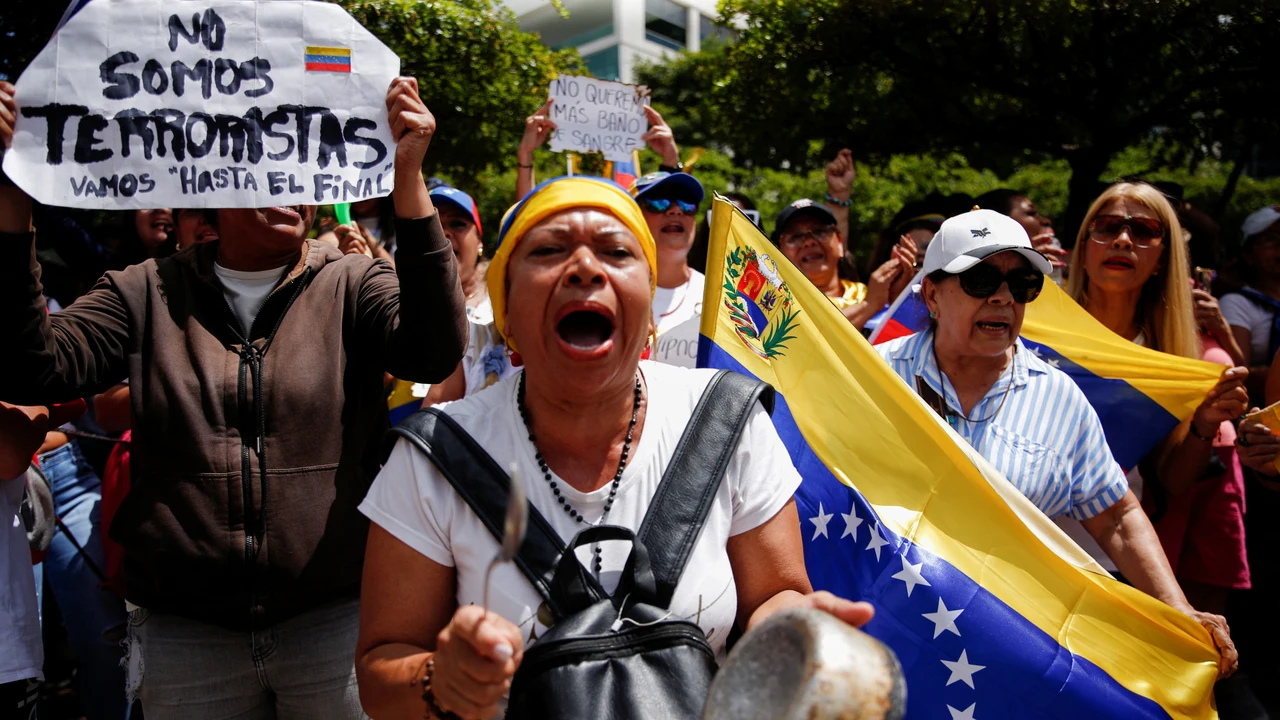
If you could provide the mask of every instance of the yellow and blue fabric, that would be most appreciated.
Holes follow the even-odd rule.
[[[421,409],[423,400],[425,396],[425,386],[405,380],[396,378],[393,383],[387,395],[387,402],[390,424],[394,426],[404,419]]]
[[[1040,297],[1027,305],[1021,336],[1023,343],[1043,361],[1067,374],[1082,391],[1099,416],[1113,456],[1125,471],[1134,467],[1181,422],[1189,418],[1225,370],[1221,365],[1162,353],[1136,345],[1108,330],[1054,283],[1046,282]],[[878,344],[929,328],[928,310],[916,288],[922,279],[919,275],[893,304],[871,337],[871,343]]]
[[[592,208],[606,211],[618,218],[638,239],[650,268],[652,293],[656,285],[657,268],[656,245],[639,207],[627,191],[613,181],[597,177],[583,176],[565,176],[546,181],[534,188],[505,214],[500,229],[495,252],[487,272],[487,285],[494,318],[500,331],[506,326],[507,266],[511,253],[527,231],[549,216],[573,208]]]
[[[796,493],[809,576],[815,588],[875,604],[876,616],[866,629],[894,649],[908,678],[908,718],[1065,718],[1211,717],[1218,656],[1206,631],[1192,619],[1106,575],[906,386],[837,310],[796,268],[780,256],[745,215],[720,198],[714,202],[699,352],[700,366],[732,369],[772,384],[779,393],[773,421],[804,481]]]

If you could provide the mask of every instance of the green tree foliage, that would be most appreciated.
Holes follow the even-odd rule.
[[[812,168],[843,145],[873,159],[899,154],[962,152],[971,162],[1006,175],[1029,160],[1058,159],[1070,165],[1072,210],[1079,213],[1114,154],[1147,138],[1157,129],[1195,153],[1213,152],[1230,158],[1239,143],[1280,138],[1273,120],[1255,120],[1263,111],[1258,99],[1273,90],[1278,62],[1266,43],[1280,19],[1280,4],[1263,0],[890,0],[725,0],[722,13],[746,23],[736,43],[645,70],[642,77],[654,90],[655,105],[678,111],[684,131],[731,150],[740,163],[756,166]]]
[[[477,191],[476,177],[490,166],[511,167],[515,162],[515,150],[524,128],[525,118],[545,101],[549,81],[561,72],[583,72],[576,50],[553,51],[540,43],[536,34],[521,31],[512,12],[494,0],[338,0],[340,4],[402,59],[402,74],[417,76],[422,97],[437,119],[438,131],[427,158],[427,171],[454,179],[460,188]]]

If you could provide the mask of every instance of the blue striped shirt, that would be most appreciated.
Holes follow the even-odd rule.
[[[972,422],[958,415],[959,401],[951,383],[939,371],[933,348],[933,331],[925,331],[876,346],[877,350],[914,392],[917,377],[942,396],[954,414],[948,418],[954,429],[1043,512],[1050,517],[1065,515],[1081,521],[1095,516],[1119,501],[1129,489],[1126,477],[1110,452],[1097,414],[1070,377],[1041,360],[1018,339],[1015,360],[980,401],[967,413]]]

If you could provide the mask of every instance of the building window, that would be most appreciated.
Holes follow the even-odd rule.
[[[737,38],[738,33],[734,29],[718,23],[712,18],[705,15],[699,14],[699,31],[700,41],[704,44],[710,41],[718,41],[726,44],[734,42]]]
[[[645,24],[646,32],[646,39],[673,49],[685,49],[687,45],[687,12],[685,7],[670,0],[645,0],[646,8]]]
[[[615,81],[620,80],[619,50],[616,45],[587,55],[582,58],[591,74],[600,79]]]
[[[554,44],[553,49],[575,48],[601,38],[611,35],[614,31],[614,27],[612,23],[611,23],[589,30]]]

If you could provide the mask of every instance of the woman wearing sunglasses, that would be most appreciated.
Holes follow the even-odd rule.
[[[641,210],[647,226],[656,243],[657,255],[657,285],[652,306],[652,321],[657,340],[652,357],[655,361],[689,367],[695,367],[698,330],[704,290],[704,275],[688,265],[688,257],[694,241],[697,209],[704,197],[704,189],[697,179],[687,173],[659,171],[642,176],[633,183],[630,190]]]
[[[890,258],[873,272],[868,283],[858,282],[858,275],[838,226],[837,217],[829,206],[807,199],[800,199],[790,204],[779,213],[770,239],[795,266],[834,303],[856,328],[862,330],[868,321],[906,287],[911,278],[916,258],[916,246],[910,236],[903,236],[901,242],[892,249]]]
[[[932,318],[932,329],[879,345],[877,349],[901,377],[968,442],[1048,517],[1068,516],[1081,522],[1135,587],[1188,614],[1210,630],[1221,651],[1223,673],[1234,671],[1236,653],[1222,617],[1196,611],[1186,600],[1168,564],[1155,533],[1109,449],[1097,414],[1071,378],[1035,355],[1018,339],[1026,305],[1038,296],[1053,265],[1035,249],[1020,223],[992,210],[977,210],[945,220],[926,251],[921,292]]]
[[[1110,187],[1093,203],[1082,224],[1073,254],[1068,292],[1099,321],[1124,338],[1162,352],[1232,365],[1233,341],[1219,310],[1206,291],[1192,289],[1187,245],[1176,212],[1161,191],[1144,183],[1119,183]],[[1156,528],[1179,582],[1197,608],[1220,613],[1225,609],[1228,590],[1249,588],[1249,571],[1244,548],[1243,504],[1244,482],[1234,447],[1236,433],[1230,421],[1247,410],[1246,367],[1228,369],[1196,410],[1191,420],[1175,430],[1151,455],[1128,474],[1131,488],[1156,519]],[[1116,570],[1087,538],[1081,538],[1066,529],[1109,570]]]

